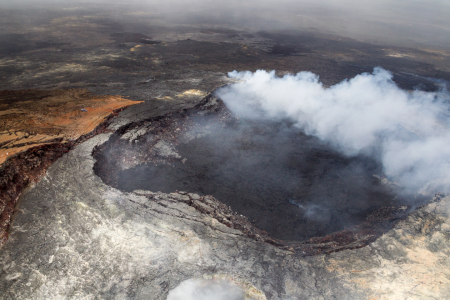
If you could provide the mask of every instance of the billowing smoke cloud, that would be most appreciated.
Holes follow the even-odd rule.
[[[212,280],[190,279],[183,282],[174,289],[169,292],[167,300],[244,300],[244,293],[242,289],[227,281],[223,280]]]
[[[408,192],[420,192],[424,194],[450,191],[450,154],[449,95],[444,90],[435,93],[419,91],[406,91],[398,88],[392,79],[392,74],[382,68],[375,68],[372,74],[365,73],[325,89],[317,76],[309,72],[301,72],[295,75],[287,75],[281,78],[276,76],[274,71],[269,73],[265,71],[249,72],[230,72],[229,76],[244,81],[219,89],[216,93],[238,117],[255,119],[289,119],[305,132],[331,144],[335,149],[348,156],[363,154],[376,159],[382,163],[384,172],[388,178],[395,181]]]

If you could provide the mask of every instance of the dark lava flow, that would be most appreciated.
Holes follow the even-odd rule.
[[[271,122],[239,121],[230,125],[220,124],[211,117],[209,122],[203,121],[180,135],[178,145],[174,148],[181,158],[168,160],[164,162],[147,162],[126,170],[120,170],[117,174],[117,188],[126,191],[141,189],[169,193],[178,190],[213,196],[231,207],[234,211],[247,217],[256,227],[265,231],[274,238],[284,240],[300,241],[315,237],[327,235],[365,221],[367,216],[381,207],[394,205],[394,195],[387,186],[382,184],[373,174],[381,175],[380,165],[365,157],[348,158],[344,157],[316,138],[305,135],[296,128],[285,122]]]

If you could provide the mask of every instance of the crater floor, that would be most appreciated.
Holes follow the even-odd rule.
[[[115,158],[120,161],[130,156],[130,152],[139,152],[148,140],[160,139],[155,146],[155,159],[150,162],[148,157],[135,167],[123,169],[117,164],[115,170],[99,173],[100,177],[117,176],[117,182],[114,186],[124,191],[142,190],[159,191],[166,193],[185,191],[202,195],[211,195],[230,207],[234,211],[245,216],[258,228],[266,232],[275,239],[303,241],[313,237],[321,237],[353,226],[365,221],[368,216],[383,207],[397,207],[409,202],[398,200],[391,187],[382,183],[378,178],[382,177],[381,168],[373,160],[363,157],[347,158],[334,151],[327,145],[312,137],[307,136],[299,130],[286,122],[277,122],[237,121],[230,124],[223,124],[220,116],[207,118],[200,118],[181,133],[182,124],[167,128],[177,133],[177,146],[172,146],[170,141],[165,141],[150,129],[141,128],[141,136],[129,142],[140,150],[128,149],[129,143],[113,145],[107,148],[115,147],[118,154]],[[101,158],[102,163],[110,163],[109,159]],[[107,151],[95,157],[111,154]],[[166,160],[162,150],[166,147]],[[148,148],[153,147],[149,142]]]

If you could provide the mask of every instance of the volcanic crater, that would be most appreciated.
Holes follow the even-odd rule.
[[[395,222],[408,214],[410,201],[397,196],[396,186],[385,181],[380,164],[366,156],[346,157],[339,153],[326,143],[304,133],[289,120],[243,120],[234,116],[217,96],[210,94],[193,108],[128,125],[120,129],[106,143],[94,149],[95,172],[104,182],[123,191],[141,194],[147,191],[190,195],[189,204],[204,213],[210,213],[209,209],[203,210],[204,204],[210,205],[214,211],[212,215],[228,226],[242,230],[249,236],[283,247],[302,250],[305,254],[313,254],[363,246],[392,227]],[[211,206],[211,200],[217,203]],[[195,204],[196,200],[204,202]]]

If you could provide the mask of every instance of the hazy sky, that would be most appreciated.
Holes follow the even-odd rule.
[[[450,1],[444,0],[355,0],[246,0],[242,1],[232,0],[227,1],[211,0],[193,0],[189,1],[173,0],[158,1],[152,0],[113,1],[101,0],[88,1],[72,0],[0,0],[0,7],[12,6],[21,8],[41,6],[50,3],[50,8],[54,8],[56,4],[64,3],[71,6],[88,7],[94,3],[107,4],[104,9],[112,9],[122,7],[129,9],[147,10],[167,15],[176,22],[204,20],[209,18],[218,25],[233,25],[238,28],[258,30],[282,29],[315,30],[332,33],[369,42],[414,46],[420,45],[425,46],[450,47]]]

